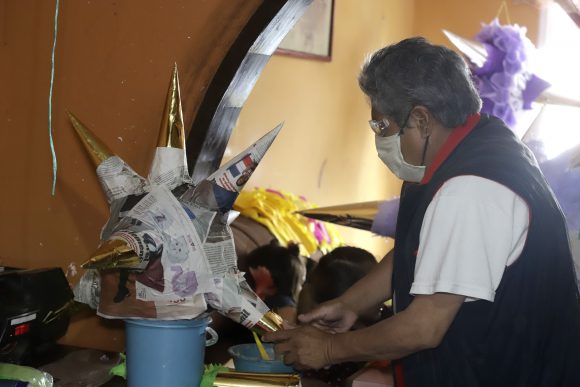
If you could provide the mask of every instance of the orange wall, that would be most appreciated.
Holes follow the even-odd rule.
[[[195,111],[224,55],[262,0],[188,0],[60,1],[53,104],[53,121],[54,139],[59,166],[55,197],[51,195],[52,170],[47,127],[47,109],[55,0],[0,0],[0,166],[1,197],[0,204],[0,265],[36,267],[80,265],[97,246],[100,230],[108,215],[108,206],[99,185],[92,165],[68,121],[65,110],[73,111],[114,150],[141,174],[146,174],[155,146],[173,62],[179,65],[185,124],[189,129]],[[103,331],[103,319],[82,318],[70,328],[68,340],[76,344],[103,347],[122,345],[119,330]]]
[[[70,263],[80,264],[97,245],[99,232],[109,213],[91,164],[66,119],[65,108],[74,112],[139,173],[146,174],[156,141],[169,75],[173,61],[179,65],[186,127],[190,124],[215,68],[261,0],[187,0],[65,1],[61,1],[53,105],[54,136],[59,165],[56,196],[50,196],[51,167],[47,129],[47,107],[54,10],[54,0],[0,0],[0,129],[0,180],[3,184],[0,205],[0,265],[28,267],[60,266],[66,269]],[[254,186],[271,187],[302,194],[320,206],[387,198],[397,194],[401,183],[379,162],[368,125],[369,109],[355,81],[365,54],[410,35],[423,34],[435,42],[446,43],[439,31],[442,27],[469,37],[477,32],[480,22],[494,18],[499,3],[483,0],[462,1],[458,0],[336,0],[332,62],[322,62],[278,56],[272,57],[244,109],[225,156],[230,158],[281,120],[287,124],[249,183]],[[80,314],[64,342],[108,349],[122,349],[122,332],[112,324]],[[368,248],[379,258],[390,246],[389,242],[365,232],[341,228],[348,243]],[[512,20],[528,26],[535,36],[537,10],[508,1]]]
[[[279,56],[274,56],[266,67],[244,108],[229,144],[226,157],[234,156],[252,141],[280,121],[286,122],[284,128],[250,180],[249,185],[279,189],[303,195],[309,200],[322,206],[380,199],[398,195],[400,184],[377,158],[372,133],[368,126],[369,110],[365,99],[357,84],[357,76],[364,56],[390,42],[394,42],[411,34],[414,11],[413,2],[404,0],[391,1],[377,0],[354,1],[336,0],[335,5],[332,61],[324,62]],[[339,227],[347,243],[367,248],[381,258],[392,243],[373,236],[368,232]]]
[[[399,194],[400,183],[380,161],[376,155],[373,138],[367,123],[369,111],[365,98],[358,88],[356,79],[365,55],[385,45],[415,35],[421,35],[438,44],[450,45],[440,29],[444,28],[461,35],[472,38],[478,31],[482,22],[490,22],[497,13],[500,2],[484,0],[390,0],[371,0],[359,1],[335,0],[333,54],[331,63],[278,56],[274,56],[266,67],[244,108],[231,138],[225,158],[232,157],[278,122],[285,121],[285,127],[250,181],[248,185],[280,189],[303,195],[313,202],[321,206],[385,199]],[[368,249],[379,258],[392,247],[392,241],[374,237],[368,232],[338,227],[347,243]],[[537,35],[538,9],[525,5],[514,5],[508,0],[509,13],[512,22],[527,26],[533,39]],[[499,19],[505,24],[505,13]]]

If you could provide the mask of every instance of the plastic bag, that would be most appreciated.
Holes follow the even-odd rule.
[[[30,367],[23,366],[5,363],[0,363],[0,380],[7,380],[27,382],[30,387],[53,387],[53,377],[49,374]]]

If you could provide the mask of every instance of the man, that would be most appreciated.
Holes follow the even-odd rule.
[[[297,368],[317,368],[346,361],[382,359],[397,359],[395,374],[398,386],[511,386],[580,386],[580,308],[578,291],[563,216],[531,153],[499,119],[479,115],[481,101],[471,81],[469,71],[461,57],[445,47],[432,45],[421,38],[412,38],[377,51],[363,67],[359,79],[360,87],[370,100],[372,120],[378,154],[391,171],[404,180],[397,226],[394,256],[388,256],[369,274],[340,297],[299,318],[310,325],[265,335],[265,340],[276,342],[276,351]],[[362,311],[393,296],[396,315],[362,330],[348,331]]]

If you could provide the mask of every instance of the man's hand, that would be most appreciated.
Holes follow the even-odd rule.
[[[332,333],[339,333],[348,331],[358,319],[358,315],[347,305],[338,298],[322,304],[320,306],[308,313],[297,316],[299,321],[304,324],[311,324],[320,329]]]
[[[282,356],[285,364],[290,365],[297,369],[319,369],[331,364],[331,360],[330,356],[332,335],[311,326],[305,326],[297,328],[268,333],[262,337],[265,342],[276,342],[274,348],[277,355]]]

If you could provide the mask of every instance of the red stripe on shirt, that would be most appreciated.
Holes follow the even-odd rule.
[[[454,128],[442,147],[435,156],[434,160],[427,168],[424,176],[420,183],[421,184],[425,184],[429,182],[433,175],[458,145],[473,129],[480,120],[480,114],[478,113],[468,117],[467,121],[464,125]]]
[[[398,387],[405,387],[402,362],[400,360],[392,361],[393,365],[395,384]]]

